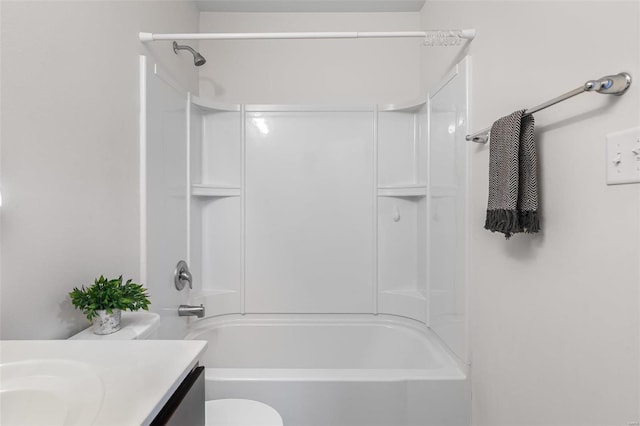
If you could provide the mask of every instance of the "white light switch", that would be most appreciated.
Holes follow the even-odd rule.
[[[607,185],[618,184],[635,183],[640,182],[640,127],[619,132],[613,133],[606,136],[607,146]]]

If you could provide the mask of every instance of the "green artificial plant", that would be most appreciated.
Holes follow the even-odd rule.
[[[74,287],[73,291],[69,293],[73,305],[84,313],[89,321],[98,316],[96,311],[101,310],[107,311],[107,313],[112,314],[114,309],[136,311],[140,309],[147,310],[150,303],[146,290],[142,285],[134,283],[129,279],[123,284],[122,275],[116,279],[107,280],[104,276],[94,279],[94,284],[86,288],[82,285],[81,289]]]

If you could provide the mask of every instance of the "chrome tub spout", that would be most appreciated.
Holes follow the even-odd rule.
[[[195,316],[199,318],[203,318],[205,314],[205,307],[201,304],[200,306],[180,305],[178,309],[178,316]]]

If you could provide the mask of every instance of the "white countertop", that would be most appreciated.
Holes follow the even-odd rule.
[[[182,381],[197,363],[207,346],[205,341],[133,340],[87,341],[81,340],[48,340],[44,341],[0,341],[0,387],[16,382],[19,375],[30,378],[29,386],[38,386],[37,380],[44,382],[55,375],[61,377],[68,372],[75,377],[76,386],[65,385],[66,397],[85,409],[92,404],[96,408],[90,413],[83,413],[83,419],[75,418],[80,423],[96,425],[134,425],[149,424],[155,417]],[[77,416],[70,407],[67,414],[54,404],[40,404],[45,408],[49,405],[59,413],[52,413],[51,419],[57,416]],[[36,407],[26,405],[25,412]],[[94,421],[87,423],[88,415]],[[47,368],[56,373],[46,373]],[[84,399],[90,402],[80,404]]]

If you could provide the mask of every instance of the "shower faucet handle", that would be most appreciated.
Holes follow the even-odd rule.
[[[176,266],[174,273],[174,284],[177,290],[181,292],[188,283],[190,289],[194,288],[193,287],[192,282],[193,280],[188,265],[185,260],[180,260]]]

